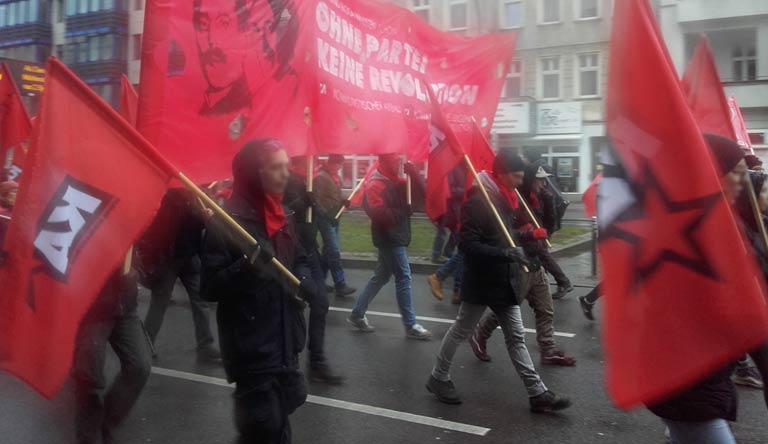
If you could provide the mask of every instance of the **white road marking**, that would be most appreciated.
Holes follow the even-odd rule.
[[[317,396],[309,395],[307,399],[309,403],[331,407],[382,417],[459,432],[480,436],[485,436],[491,429],[424,416],[361,404]],[[152,367],[152,373],[159,375],[196,382],[225,387],[233,387],[225,379],[169,369],[156,367]]]
[[[455,319],[438,318],[430,317],[417,316],[416,320],[448,324],[454,324]],[[393,313],[373,311],[367,311],[366,315],[395,318],[399,318],[402,316],[398,313]],[[352,309],[331,306],[328,310],[339,312],[351,313]],[[577,334],[562,332],[555,332],[554,335],[556,336],[568,338],[574,338]],[[537,333],[534,329],[525,328],[526,333]]]

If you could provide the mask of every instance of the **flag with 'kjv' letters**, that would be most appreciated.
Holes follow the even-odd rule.
[[[121,268],[128,249],[150,222],[156,211],[170,179],[170,170],[145,139],[59,61],[51,57],[47,68],[45,91],[20,187],[20,191],[3,248],[7,259],[0,272],[0,369],[14,374],[46,397],[52,398],[64,383],[70,371],[78,326],[110,275]]]

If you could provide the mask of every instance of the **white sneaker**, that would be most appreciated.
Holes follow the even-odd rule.
[[[406,334],[407,338],[411,339],[422,340],[431,340],[432,336],[432,333],[419,324],[415,324],[411,327],[406,329]]]

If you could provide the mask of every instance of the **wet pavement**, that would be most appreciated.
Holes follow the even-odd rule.
[[[525,392],[508,359],[500,331],[491,340],[488,348],[494,359],[489,364],[477,361],[466,344],[457,353],[452,374],[456,386],[465,399],[461,406],[439,404],[424,388],[439,344],[457,310],[448,301],[438,302],[430,295],[424,275],[414,275],[414,303],[423,325],[434,332],[436,339],[430,342],[406,341],[395,303],[393,282],[387,285],[370,307],[369,318],[378,331],[368,335],[351,330],[344,321],[355,300],[332,300],[328,318],[327,347],[332,364],[349,377],[345,385],[337,387],[309,384],[310,400],[292,416],[295,443],[343,443],[366,444],[439,442],[461,444],[544,443],[662,443],[664,430],[659,420],[644,410],[627,413],[614,408],[604,392],[600,324],[587,321],[581,313],[576,297],[585,294],[591,284],[589,253],[561,261],[579,287],[565,299],[556,302],[556,328],[559,345],[579,360],[575,368],[537,367],[551,390],[572,396],[574,407],[558,415],[542,416],[529,413]],[[133,413],[117,434],[118,443],[216,444],[233,442],[234,434],[231,411],[231,388],[227,386],[220,366],[197,363],[191,316],[183,290],[177,288],[174,305],[170,306],[156,345],[159,355],[153,373]],[[0,444],[73,443],[73,400],[69,384],[54,401],[46,401],[13,378],[0,373]],[[766,408],[760,391],[740,389],[740,422],[733,426],[739,444],[767,444]],[[361,289],[372,272],[364,270],[348,270],[348,283]],[[538,353],[534,335],[528,334],[528,345],[536,362]],[[534,326],[531,310],[527,306],[523,308],[525,326]],[[148,295],[143,291],[140,310],[142,317],[148,307]],[[108,370],[113,373],[117,364],[111,358]],[[450,294],[450,283],[445,283],[446,294]]]

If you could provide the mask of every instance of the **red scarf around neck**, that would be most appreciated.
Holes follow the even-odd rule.
[[[281,229],[286,225],[287,218],[282,205],[283,196],[280,194],[275,194],[265,193],[262,208],[265,224],[266,231],[269,238],[271,238]]]
[[[506,200],[512,209],[514,210],[518,209],[519,205],[517,194],[512,190],[508,190],[498,179],[494,174],[490,174],[490,176],[499,189],[501,194]]]

